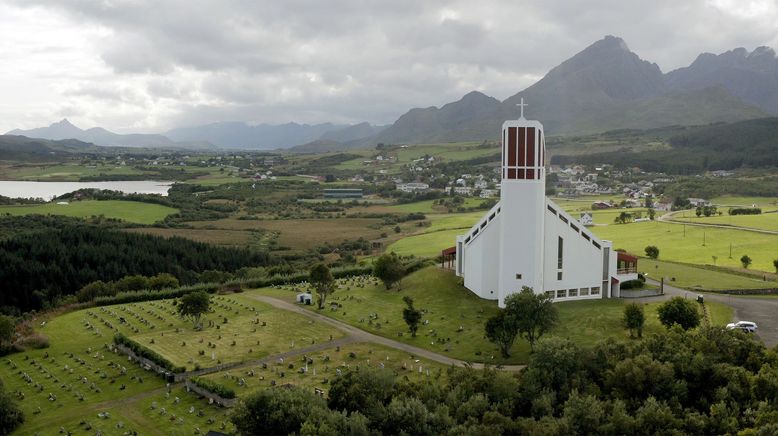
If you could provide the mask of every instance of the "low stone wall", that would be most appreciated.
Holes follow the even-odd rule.
[[[642,289],[638,290],[620,290],[620,298],[639,298],[657,296],[661,294],[659,289]]]
[[[219,405],[223,407],[233,407],[237,399],[229,399],[223,398],[197,385],[191,381],[187,379],[185,382],[185,386],[188,392],[194,392],[206,398],[208,398],[210,403],[214,403]]]

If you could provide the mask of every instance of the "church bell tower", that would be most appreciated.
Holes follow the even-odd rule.
[[[524,118],[524,105],[523,97],[519,105],[521,114],[518,120],[509,120],[503,123],[502,132],[501,192],[500,267],[498,302],[500,307],[504,307],[504,300],[506,296],[520,291],[524,285],[530,287],[537,293],[543,292],[543,264],[545,192],[545,169],[544,165],[545,149],[542,123]]]

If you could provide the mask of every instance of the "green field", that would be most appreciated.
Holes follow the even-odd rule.
[[[427,200],[418,202],[392,205],[386,207],[393,212],[406,213],[418,212],[428,214],[446,212],[445,207],[434,205],[435,200]],[[485,200],[480,198],[468,197],[463,204],[462,207],[467,208],[479,207]]]
[[[714,264],[713,256],[716,256],[715,264],[719,266],[740,267],[740,258],[744,255],[750,256],[754,262],[750,269],[766,271],[774,271],[772,261],[778,257],[778,236],[733,229],[714,228],[665,223],[655,221],[618,225],[599,226],[592,228],[593,232],[603,239],[612,240],[615,248],[622,248],[636,254],[643,255],[645,246],[654,245],[660,249],[660,259],[693,264]],[[732,254],[730,259],[730,244]]]
[[[726,206],[736,206],[751,207],[755,205],[762,208],[766,208],[770,207],[775,208],[778,204],[778,197],[761,197],[727,196],[720,196],[710,199],[711,203],[715,205]]]
[[[707,268],[696,267],[692,265],[669,262],[658,261],[645,258],[641,258],[638,263],[639,271],[644,272],[648,277],[657,281],[664,277],[667,284],[676,287],[691,289],[720,290],[741,289],[765,289],[778,287],[778,282],[770,280],[766,281],[759,277],[750,277],[737,274],[732,274]]]
[[[134,201],[114,200],[84,200],[71,202],[67,204],[58,204],[54,202],[37,205],[24,205],[0,206],[0,214],[8,214],[17,216],[33,214],[52,215],[60,215],[83,218],[95,216],[102,216],[140,224],[150,224],[160,221],[170,214],[178,213],[177,209],[161,205]]]
[[[432,266],[413,274],[403,280],[401,290],[388,291],[371,279],[367,282],[360,282],[358,278],[343,282],[338,290],[328,301],[339,303],[341,307],[336,310],[329,308],[321,312],[326,315],[370,332],[466,361],[505,363],[525,363],[529,355],[529,344],[523,340],[517,340],[512,350],[513,357],[503,362],[496,347],[484,338],[483,327],[485,320],[497,312],[496,302],[481,299],[462,286],[461,279],[448,272]],[[622,310],[625,300],[613,299],[556,303],[560,316],[560,323],[550,334],[569,338],[583,345],[591,345],[604,338],[627,338],[628,334],[621,324]],[[424,322],[416,338],[410,336],[402,319],[403,299],[405,295],[412,296],[417,308],[425,311]],[[646,304],[646,333],[657,331],[662,328],[656,316],[657,303]],[[289,288],[264,288],[253,292],[293,301],[295,293]],[[717,307],[715,323],[722,324],[731,319],[731,309]],[[719,305],[711,302],[711,307]]]
[[[3,179],[14,180],[43,181],[78,181],[82,177],[89,177],[103,175],[139,175],[144,173],[130,166],[104,165],[92,165],[88,166],[79,164],[57,164],[59,165],[35,166],[20,166],[5,168],[0,171]]]
[[[678,221],[701,224],[719,225],[778,231],[778,213],[774,212],[775,211],[756,215],[728,215],[726,211],[720,216],[703,217],[705,216],[697,217],[691,210],[684,213],[675,213],[672,218],[674,221]]]

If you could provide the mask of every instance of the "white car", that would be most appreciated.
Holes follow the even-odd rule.
[[[731,323],[727,324],[726,328],[730,330],[736,329],[740,329],[747,333],[755,333],[757,329],[757,324],[753,322],[747,321],[739,321],[735,323]]]

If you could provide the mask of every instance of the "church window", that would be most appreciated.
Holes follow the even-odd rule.
[[[555,297],[555,291],[551,290],[552,291],[547,291],[545,292],[548,297],[552,299]]]
[[[602,249],[601,248],[600,244],[595,241],[592,241],[593,245],[598,249]]]
[[[557,298],[565,298],[566,296],[566,289],[556,290]]]
[[[600,287],[592,287],[591,290],[591,295],[596,295],[600,294]]]
[[[547,208],[549,211],[555,215],[558,213],[556,211],[552,206],[548,205]]]
[[[573,224],[571,222],[570,226],[575,232],[579,232],[579,228]]]
[[[558,237],[558,262],[557,269],[562,269],[563,267],[563,239],[562,237]]]
[[[568,223],[568,219],[560,214],[559,217],[560,220],[567,224]]]
[[[523,279],[522,278],[522,274],[516,274],[515,276],[517,280]]]
[[[587,234],[582,232],[581,234],[586,240],[590,240],[589,234],[588,236]]]
[[[582,296],[588,296],[589,294],[589,288],[583,287],[585,288],[580,288],[579,295]]]
[[[578,296],[578,289],[576,288],[572,289],[571,288],[568,292],[568,296],[570,297],[574,297]]]
[[[563,276],[563,272],[562,271],[558,271],[557,274],[557,280],[562,280]]]

